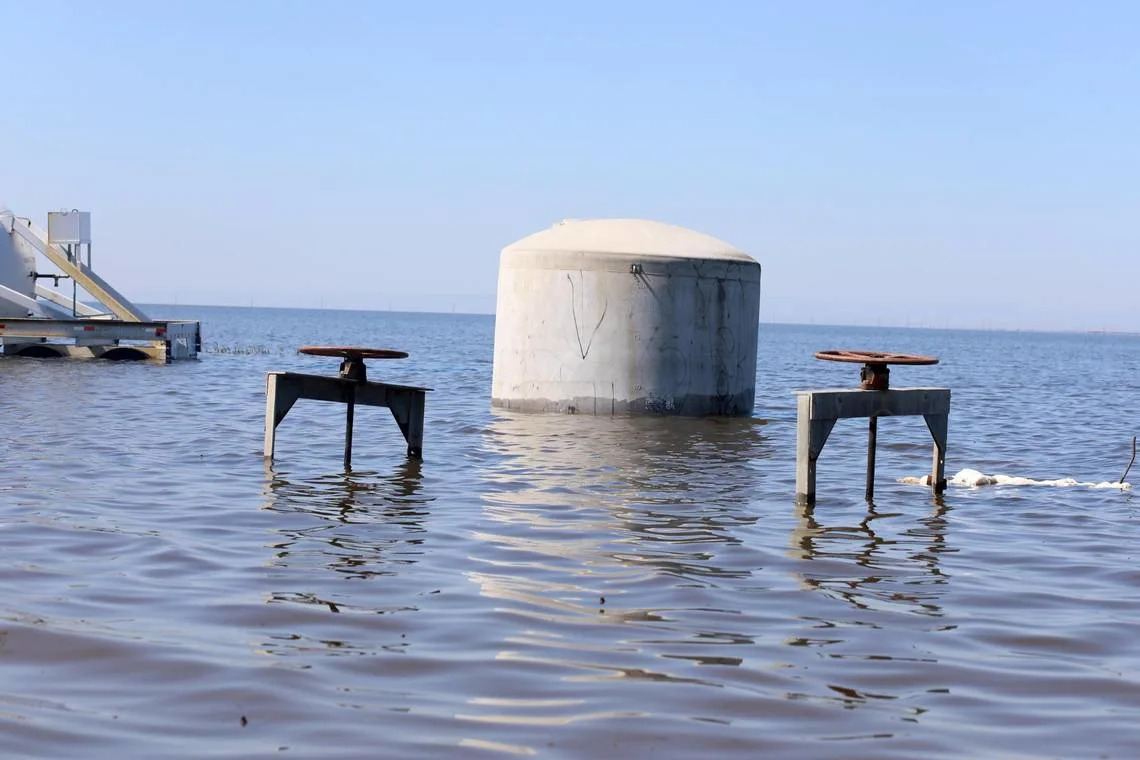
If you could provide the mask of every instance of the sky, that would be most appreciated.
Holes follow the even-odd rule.
[[[462,2],[236,1],[76,2],[1,0],[0,204],[45,223],[48,210],[76,208],[92,212],[94,269],[135,302],[476,312],[493,312],[500,249],[563,218],[638,217],[690,227],[731,243],[762,263],[762,322],[1065,330],[1140,330],[1140,4],[1129,2],[637,2]]]

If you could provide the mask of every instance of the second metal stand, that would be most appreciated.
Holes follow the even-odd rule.
[[[807,503],[814,503],[816,496],[816,462],[836,421],[847,418],[870,418],[867,455],[866,498],[873,498],[877,436],[877,417],[884,416],[923,415],[934,441],[931,483],[934,493],[941,493],[945,488],[944,467],[950,403],[950,390],[945,388],[906,388],[886,391],[867,391],[860,389],[816,390],[797,392],[796,498]]]

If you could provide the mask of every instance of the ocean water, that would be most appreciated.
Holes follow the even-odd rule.
[[[521,416],[489,409],[493,319],[479,316],[169,306],[150,308],[158,317],[202,319],[206,349],[200,361],[168,365],[3,359],[0,369],[0,757],[165,758],[696,758],[1135,757],[1140,755],[1140,508],[1132,490],[1081,486],[1120,480],[1140,429],[1140,338],[1134,336],[761,325],[755,418],[746,420]],[[943,385],[953,390],[946,474],[968,469],[1014,479],[988,486],[951,485],[942,498],[904,480],[929,472],[931,439],[919,417],[880,420],[876,499],[863,500],[866,423],[840,421],[819,462],[819,498],[813,509],[794,500],[795,389],[855,386],[859,366],[817,362],[811,354],[829,347],[937,354],[938,366],[894,368],[892,385]],[[370,363],[371,378],[429,386],[424,461],[405,460],[403,440],[385,409],[357,409],[353,471],[342,471],[343,410],[302,400],[281,425],[273,464],[261,457],[266,371],[336,372],[336,360],[297,355],[302,344],[349,344],[401,348],[410,359]]]

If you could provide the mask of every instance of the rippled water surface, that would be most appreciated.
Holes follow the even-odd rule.
[[[939,366],[894,369],[892,384],[953,388],[947,472],[967,468],[1037,479],[1120,480],[1140,426],[1140,338],[1121,336],[762,326],[755,419],[713,420],[511,415],[489,409],[493,322],[491,317],[184,307],[152,308],[158,316],[202,319],[207,350],[200,361],[165,365],[0,359],[0,757],[395,757],[1135,757],[1140,755],[1140,512],[1131,490],[1023,486],[953,487],[940,499],[899,479],[928,472],[931,440],[919,418],[882,419],[875,504],[863,500],[866,429],[854,420],[838,424],[819,462],[819,501],[811,510],[794,501],[795,388],[854,386],[859,367],[816,362],[813,351],[844,346],[936,354]],[[385,409],[357,409],[353,471],[342,469],[343,410],[301,401],[280,426],[275,463],[263,461],[264,377],[269,369],[335,373],[335,360],[296,355],[296,346],[316,343],[402,347],[409,360],[372,364],[372,378],[429,386],[424,462],[406,461],[398,430]]]

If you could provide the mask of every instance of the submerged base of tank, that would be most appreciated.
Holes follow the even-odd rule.
[[[549,412],[573,414],[606,415],[633,414],[686,416],[690,417],[709,416],[750,416],[754,407],[754,391],[712,396],[693,394],[677,396],[661,396],[651,395],[629,400],[593,395],[585,395],[564,399],[522,398],[512,399],[492,398],[492,407],[521,412]]]

